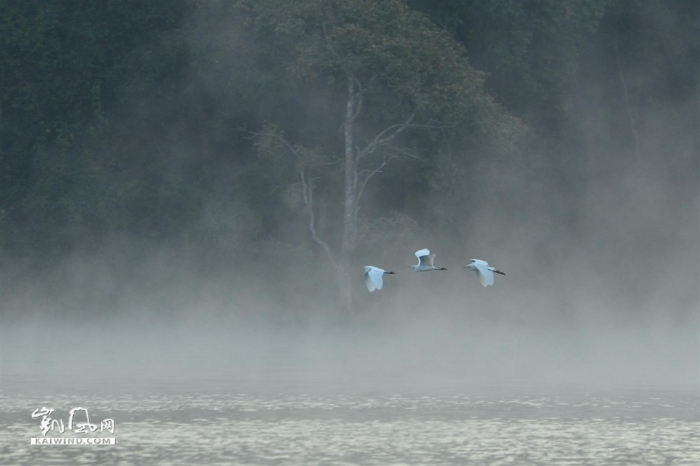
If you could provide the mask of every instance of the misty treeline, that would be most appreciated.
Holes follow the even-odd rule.
[[[154,301],[201,302],[214,298],[241,312],[260,313],[258,297],[288,309],[349,309],[354,299],[367,304],[360,266],[403,267],[415,261],[412,251],[425,247],[475,244],[521,242],[549,263],[562,257],[568,243],[550,241],[562,236],[591,251],[590,212],[583,207],[596,184],[625,183],[624,174],[659,177],[686,194],[697,182],[698,96],[698,9],[696,0],[483,0],[241,0],[237,1],[173,0],[0,0],[0,249],[3,296],[30,294],[49,303],[67,293],[75,307],[129,305],[127,296],[150,296]],[[641,267],[637,249],[628,251],[626,266]],[[22,307],[5,299],[2,312],[11,313]],[[684,147],[664,152],[663,144],[681,140]],[[639,206],[655,202],[652,192]],[[438,261],[454,254],[443,249]]]

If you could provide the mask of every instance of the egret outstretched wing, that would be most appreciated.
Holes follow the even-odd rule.
[[[477,272],[478,278],[483,287],[492,286],[494,283],[494,278],[493,273],[487,262],[477,259],[471,259],[472,262],[466,267]]]
[[[365,269],[365,283],[369,291],[372,292],[376,290],[381,290],[383,287],[383,275],[385,272],[385,270],[375,267],[371,266],[367,266]]]
[[[436,268],[434,265],[435,254],[431,254],[427,248],[418,251],[417,250],[415,254],[419,261],[417,265],[411,267],[417,272],[423,272],[437,270],[448,270],[445,268]]]
[[[415,255],[418,259],[418,266],[422,265],[426,262],[425,261],[429,260],[430,255],[430,251],[426,248],[418,251],[416,251]]]
[[[487,268],[484,270],[481,266],[478,270],[478,276],[480,283],[485,287],[494,285],[494,279],[493,272]]]
[[[383,275],[386,274],[393,275],[396,273],[392,271],[387,271],[383,269],[377,267],[371,266],[363,266],[364,272],[365,283],[369,291],[372,292],[376,290],[381,290],[383,287]]]
[[[376,289],[376,287],[373,282],[368,272],[365,272],[365,282],[367,289],[371,292],[375,291]]]

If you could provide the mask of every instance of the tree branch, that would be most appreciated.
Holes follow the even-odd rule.
[[[403,131],[410,126],[415,114],[415,109],[408,118],[402,123],[389,126],[378,134],[358,155],[358,160],[359,160],[370,154],[379,146],[387,143],[394,139]]]
[[[385,159],[376,169],[370,170],[364,170],[358,175],[363,175],[364,173],[364,178],[361,182],[359,189],[357,192],[355,214],[359,213],[360,205],[360,201],[363,195],[366,186],[371,178],[382,170],[387,164]]]
[[[264,136],[271,137],[278,141],[282,142],[290,151],[294,156],[298,157],[301,155],[297,151],[292,144],[291,144],[284,138],[275,133],[267,132],[252,132],[248,132],[253,136],[251,138]]]
[[[338,270],[338,265],[327,243],[318,237],[315,227],[315,216],[313,206],[313,193],[312,180],[307,180],[304,171],[300,171],[300,175],[302,184],[304,202],[309,212],[309,229],[313,240],[322,247],[329,260],[334,268]]]
[[[420,161],[425,162],[425,160],[416,154],[407,150],[400,148],[400,147],[389,144],[386,146],[390,149],[410,158],[412,158]]]

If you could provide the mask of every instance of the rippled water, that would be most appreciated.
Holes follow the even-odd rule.
[[[107,339],[104,333],[84,331],[75,335],[50,331],[5,332],[0,344],[0,464],[19,465],[63,464],[180,465],[231,464],[268,465],[377,465],[405,464],[530,465],[700,465],[700,397],[696,386],[683,381],[696,380],[697,358],[692,351],[676,351],[686,359],[667,357],[655,365],[638,353],[600,350],[587,360],[574,358],[579,352],[550,351],[568,347],[560,340],[543,348],[503,338],[466,339],[437,337],[421,342],[414,337],[404,342],[350,338],[346,346],[334,339],[321,344],[304,339],[289,341],[272,338],[249,340],[205,333],[194,339],[189,333],[154,335],[122,332]],[[40,437],[40,420],[31,418],[32,411],[42,407],[54,408],[54,417],[67,421],[70,408],[87,407],[93,424],[107,418],[115,420],[117,446],[30,445],[30,437]],[[643,380],[665,380],[664,387],[643,384]],[[670,387],[669,380],[685,382],[684,387]],[[69,437],[54,431],[48,437]]]
[[[346,464],[603,465],[700,465],[700,408],[696,393],[633,391],[626,393],[590,394],[459,394],[435,396],[388,394],[345,395],[180,393],[167,395],[47,396],[14,394],[0,396],[0,464],[268,464],[283,465]],[[47,404],[56,409],[55,416],[65,418],[73,406],[87,407],[94,421],[112,417],[116,425],[117,446],[29,446],[29,438],[40,436],[38,419],[31,419],[31,411]],[[51,431],[47,436],[62,436]]]

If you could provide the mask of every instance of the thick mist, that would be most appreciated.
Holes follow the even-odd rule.
[[[175,239],[144,243],[124,233],[39,268],[11,258],[1,270],[0,386],[7,391],[153,390],[345,392],[413,392],[518,389],[697,388],[700,381],[700,206],[698,140],[700,129],[700,96],[696,87],[689,99],[655,96],[653,102],[633,108],[635,118],[630,124],[618,68],[607,54],[590,52],[580,60],[589,60],[567,91],[567,116],[559,136],[533,129],[517,151],[479,154],[461,168],[462,186],[449,192],[427,189],[412,217],[373,218],[352,262],[353,314],[340,312],[335,274],[318,245],[310,241],[305,213],[291,187],[285,220],[270,228],[266,212],[227,186],[227,177],[245,169],[240,159],[221,172],[184,234]],[[209,31],[197,30],[188,41],[201,66],[186,78],[223,112],[236,105],[239,94],[224,78],[229,72],[249,85],[252,94],[266,90],[255,78],[268,65],[248,50],[244,33],[218,25]],[[474,273],[463,268],[472,257],[486,260],[507,274],[496,278],[496,286],[483,289]],[[363,284],[362,265],[374,265],[397,273],[384,278],[384,290],[369,294]],[[333,237],[337,195],[318,198],[320,228]],[[437,255],[435,265],[448,271],[413,273],[414,251],[426,247]],[[297,124],[320,121],[332,108],[321,90]],[[627,67],[635,96],[653,94],[659,81]],[[370,209],[393,194],[378,174],[362,202]],[[184,134],[169,135],[182,159],[190,160],[198,150]],[[163,164],[176,181],[189,165]],[[216,137],[234,129],[210,128],[209,147],[216,147]],[[450,147],[453,154],[469,153],[469,147]],[[275,107],[275,102],[261,96],[261,107]],[[221,117],[222,126],[237,122],[235,117]],[[243,137],[238,152],[251,144]]]

